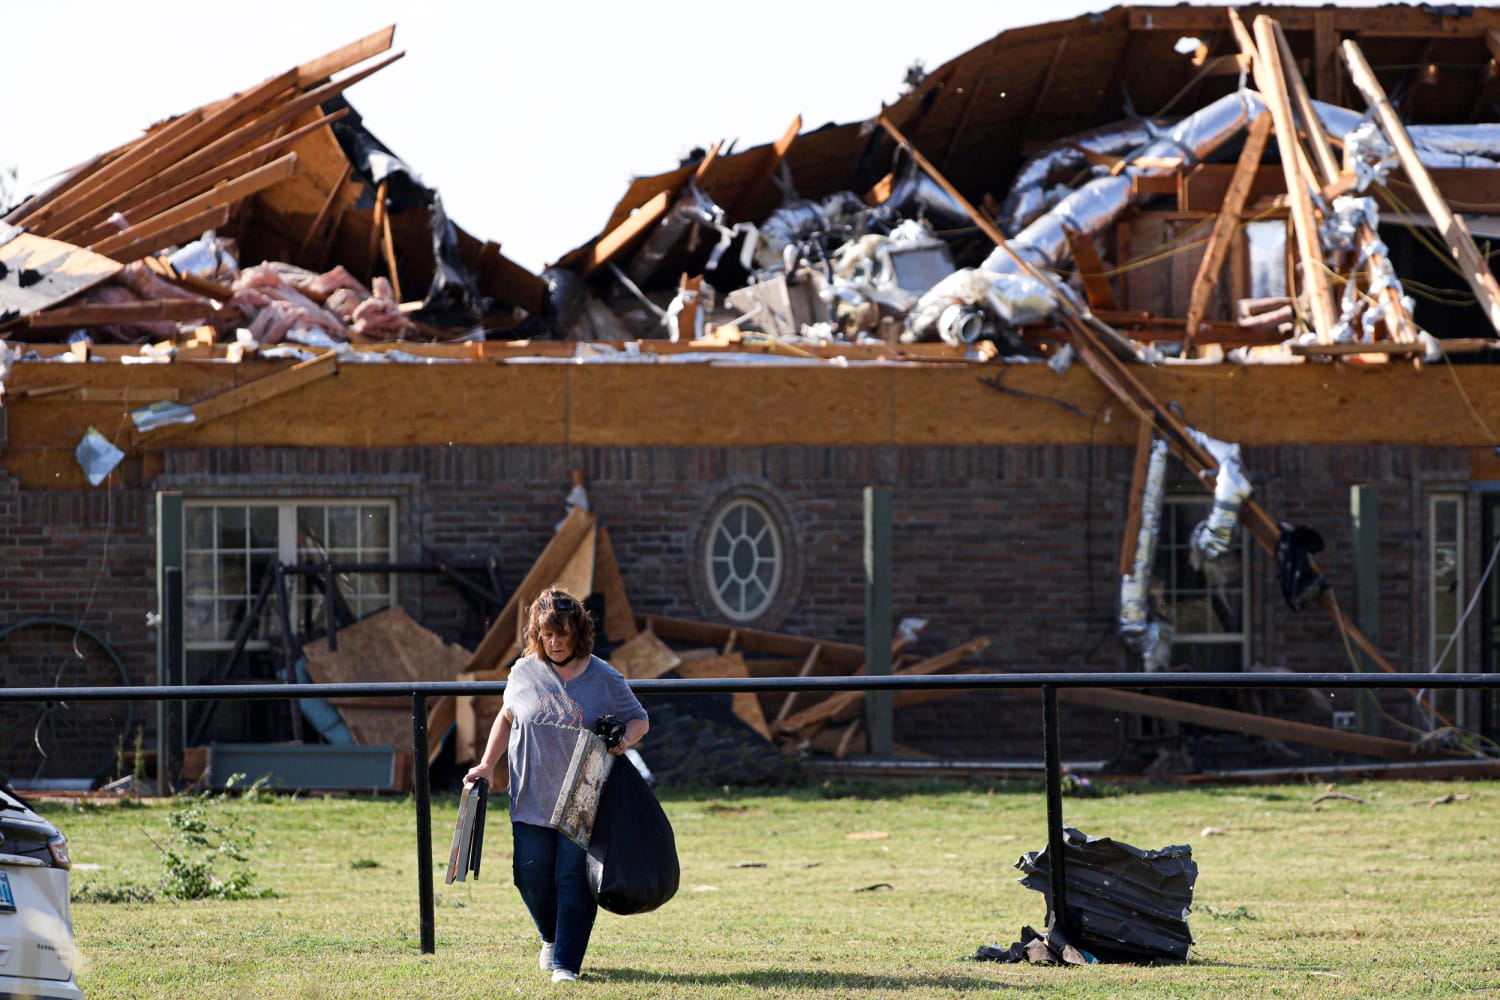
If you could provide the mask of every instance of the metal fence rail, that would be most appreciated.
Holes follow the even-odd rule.
[[[630,681],[637,693],[724,693],[937,690],[1040,690],[1043,697],[1042,739],[1044,755],[1052,909],[1047,924],[1066,926],[1066,889],[1064,860],[1058,688],[1185,689],[1331,689],[1500,690],[1500,673],[1309,673],[1305,674],[1034,672],[1028,673],[897,676],[659,679]],[[421,953],[435,953],[435,936],[429,771],[427,765],[427,697],[503,693],[505,682],[382,682],[374,683],[18,688],[0,689],[0,702],[262,700],[410,696],[412,704],[414,770],[413,788],[416,810]]]

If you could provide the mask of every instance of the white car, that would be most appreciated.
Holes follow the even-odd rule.
[[[26,803],[4,788],[0,788],[0,1000],[83,1000],[74,975],[75,956],[69,897],[69,871],[71,866],[66,839],[55,825],[35,813]]]

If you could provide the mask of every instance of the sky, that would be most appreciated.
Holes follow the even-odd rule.
[[[355,4],[318,0],[259,0],[252,4],[172,0],[133,3],[126,0],[0,0],[11,99],[0,114],[0,171],[17,170],[16,189],[25,190],[89,157],[135,138],[151,123],[228,96],[388,25],[396,25],[393,49],[406,56],[345,93],[373,133],[440,193],[451,219],[474,236],[499,242],[505,254],[536,271],[598,234],[633,177],[670,171],[687,152],[723,139],[741,150],[776,139],[800,113],[804,129],[871,118],[900,94],[906,68],[919,60],[930,70],[1008,28],[1108,9],[1111,3],[1055,0],[1043,6],[1003,0],[932,0],[856,4],[777,0],[735,4],[664,0],[368,0]]]

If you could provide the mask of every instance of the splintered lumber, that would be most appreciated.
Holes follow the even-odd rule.
[[[123,216],[147,219],[210,189],[215,185],[232,179],[251,169],[273,153],[279,153],[318,129],[346,116],[350,109],[341,108],[222,164],[202,172],[172,187],[166,187],[160,179],[131,192],[130,199],[119,200],[112,207]],[[85,245],[109,235],[114,227],[107,220],[85,230],[81,221],[59,231],[58,236]]]
[[[1340,183],[1341,178],[1352,184],[1352,175],[1344,175],[1312,102],[1299,68],[1279,23],[1271,20],[1271,27],[1297,110],[1315,157],[1323,184],[1332,186]],[[1387,284],[1381,293],[1386,305],[1385,322],[1392,339],[1405,342],[1416,341],[1416,335],[1401,295],[1396,286]],[[1361,222],[1358,233],[1361,244],[1368,245],[1379,238],[1368,223]],[[1368,265],[1372,280],[1386,265],[1384,254],[1371,254]],[[1325,193],[1324,198],[1331,201],[1334,196]]]
[[[1247,196],[1260,166],[1271,125],[1270,117],[1263,114],[1252,123],[1242,152],[1231,179],[1228,191],[1220,207],[1198,271],[1193,283],[1183,343],[1183,355],[1188,356],[1217,284],[1230,248],[1238,231]]]
[[[86,328],[108,325],[158,321],[181,322],[208,317],[216,310],[212,303],[195,299],[161,299],[150,301],[114,304],[88,304],[54,309],[33,315],[26,324],[29,329]]]
[[[303,88],[325,81],[333,75],[388,50],[393,43],[395,28],[393,24],[377,30],[358,40],[301,65],[295,69],[297,87]]]
[[[225,392],[193,405],[194,422],[170,425],[136,433],[136,443],[155,447],[166,441],[187,433],[207,423],[245,410],[327,377],[338,374],[337,352],[328,351],[318,357],[299,363],[288,369]]]
[[[1094,689],[1060,687],[1057,692],[1059,701],[1113,711],[1118,711],[1223,730],[1244,733],[1324,748],[1340,752],[1361,754],[1387,760],[1409,760],[1416,756],[1416,747],[1408,742],[1344,731],[1313,725],[1116,689]]]
[[[601,524],[597,528],[596,551],[594,574],[594,590],[604,598],[604,631],[607,638],[615,642],[621,642],[637,634],[635,619],[607,527]]]
[[[580,263],[580,271],[586,277],[610,260],[636,238],[663,218],[671,206],[675,192],[667,189],[655,195],[609,232],[601,236],[588,251]]]
[[[519,651],[517,638],[523,625],[523,614],[540,592],[556,582],[558,574],[567,566],[581,546],[592,542],[596,520],[595,516],[579,507],[571,510],[476,648],[465,668],[470,672],[508,667]]]
[[[1354,83],[1370,106],[1387,138],[1395,149],[1407,176],[1419,195],[1495,331],[1500,335],[1500,287],[1460,216],[1455,215],[1422,163],[1401,120],[1356,43],[1350,39],[1344,41],[1341,50]]]
[[[1253,65],[1254,77],[1273,119],[1297,240],[1304,290],[1310,306],[1314,329],[1320,342],[1329,344],[1336,321],[1327,270],[1322,251],[1319,227],[1308,186],[1311,179],[1304,174],[1301,163],[1303,157],[1284,80],[1284,73],[1270,20],[1261,15],[1255,21],[1255,35],[1258,45]],[[1228,11],[1232,18],[1237,16],[1232,9]]]
[[[675,669],[681,678],[745,678],[749,677],[743,657],[736,652],[725,655],[681,661]],[[771,732],[766,722],[758,696],[752,692],[735,692],[732,697],[733,714],[769,742],[771,738]]]
[[[206,210],[232,204],[291,176],[294,172],[297,159],[296,152],[288,152],[276,160],[182,203],[153,217],[132,225],[114,235],[98,242],[91,247],[95,252],[108,255],[113,251],[140,240],[152,238]]]
[[[864,664],[864,651],[861,645],[809,639],[792,635],[690,620],[651,615],[643,617],[641,624],[663,638],[724,648],[731,633],[735,633],[738,647],[749,652],[783,656],[802,656],[819,647],[821,661],[832,667],[843,670],[854,670]]]
[[[835,694],[818,704],[788,716],[779,723],[778,730],[785,733],[793,733],[854,718],[862,712],[865,701],[865,693],[861,691],[848,691]],[[991,641],[989,637],[980,637],[912,665],[893,671],[893,676],[913,676],[947,672],[964,660],[986,649]]]
[[[1160,404],[1115,352],[1121,336],[1091,314],[1085,315],[1048,272],[1035,268],[1014,249],[994,221],[981,213],[883,116],[877,121],[897,142],[907,146],[916,163],[957,203],[995,244],[1012,256],[1023,270],[1052,289],[1060,307],[1060,317],[1084,363],[1107,390],[1142,421],[1166,433],[1170,447],[1205,484],[1217,473],[1217,461],[1187,433],[1187,427],[1174,411]],[[1263,548],[1274,555],[1280,536],[1279,524],[1253,499],[1247,499],[1244,506],[1241,522]],[[1331,593],[1324,592],[1318,603],[1333,616],[1343,634],[1386,672],[1396,672],[1384,655],[1358,628],[1344,619]],[[1230,9],[1231,20],[1243,34],[1243,25]],[[1434,717],[1444,725],[1452,724],[1434,712]]]
[[[209,230],[223,227],[227,224],[230,214],[230,205],[221,205],[205,209],[194,215],[181,219],[161,228],[148,228],[134,239],[111,248],[107,256],[122,263],[129,263],[153,255],[163,248],[194,239]]]
[[[338,631],[336,651],[330,648],[326,637],[304,644],[308,675],[316,683],[341,683],[435,681],[449,681],[462,666],[468,652],[421,626],[397,605],[375,613]],[[373,698],[333,703],[358,744],[409,747],[411,739],[411,699],[402,697],[386,705]]]

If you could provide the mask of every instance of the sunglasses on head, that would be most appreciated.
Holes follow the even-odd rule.
[[[572,598],[567,596],[557,596],[552,599],[552,609],[557,612],[567,613],[576,610],[578,606],[576,601]]]

